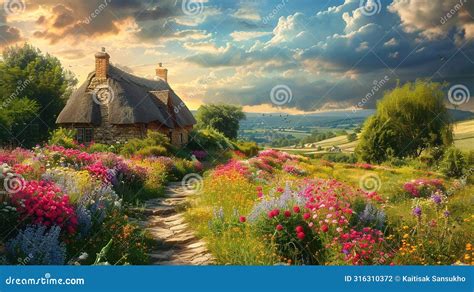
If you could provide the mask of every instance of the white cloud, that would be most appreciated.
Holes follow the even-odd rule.
[[[261,21],[261,17],[257,11],[254,8],[250,7],[242,7],[238,9],[232,16],[238,19],[246,20],[251,21],[257,22]]]
[[[231,37],[236,41],[244,41],[250,39],[258,38],[264,36],[269,35],[272,33],[270,32],[261,32],[243,31],[235,31],[231,33]]]
[[[399,42],[397,39],[393,38],[390,39],[390,40],[384,43],[385,48],[386,47],[391,47],[396,46],[400,43]]]

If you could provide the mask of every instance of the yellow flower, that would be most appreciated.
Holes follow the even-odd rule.
[[[404,234],[403,237],[405,239],[409,237],[409,234]]]
[[[405,230],[407,230],[409,227],[405,225],[406,226],[401,227]]]
[[[472,247],[471,243],[467,243],[466,246],[466,250],[468,251],[472,249]]]

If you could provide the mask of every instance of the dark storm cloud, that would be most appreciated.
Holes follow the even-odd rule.
[[[6,23],[6,20],[4,15],[0,13],[0,48],[8,46],[16,43],[20,41],[22,41],[21,31],[17,28],[11,26]]]
[[[453,15],[446,26],[440,23],[440,17],[449,11],[458,1],[450,1],[451,7],[442,1],[418,1],[416,5],[411,1],[402,0],[412,6],[426,6],[424,9],[431,5],[442,11],[436,11],[436,17],[427,22],[412,15],[396,0],[391,7],[387,1],[379,13],[371,16],[363,14],[358,1],[348,0],[342,5],[310,16],[300,13],[281,18],[277,27],[273,30],[274,38],[258,50],[231,47],[227,50],[214,53],[200,53],[187,58],[187,61],[206,67],[245,66],[255,65],[263,60],[271,60],[277,50],[281,51],[276,58],[288,64],[296,64],[313,72],[321,71],[325,77],[311,81],[311,77],[303,81],[301,74],[291,75],[284,78],[266,78],[264,73],[248,81],[251,85],[217,90],[210,88],[206,95],[209,101],[222,99],[229,95],[229,100],[235,100],[242,104],[255,105],[269,103],[269,94],[273,86],[280,84],[288,85],[292,90],[294,98],[291,103],[284,105],[304,110],[315,110],[314,106],[336,103],[343,107],[355,105],[372,91],[373,83],[388,76],[382,90],[377,90],[363,106],[373,107],[377,98],[381,97],[384,91],[393,88],[397,81],[404,82],[425,78],[454,84],[462,82],[474,90],[473,74],[474,70],[474,27],[469,26],[473,19],[465,16],[474,14],[473,5],[467,4],[458,11],[459,15]],[[355,74],[356,78],[348,78],[349,73]],[[330,73],[335,74],[333,79],[327,78]],[[268,70],[267,74],[273,74],[274,70]]]
[[[173,27],[173,30],[167,29],[165,24],[173,18],[183,14],[181,10],[181,6],[177,6],[175,0],[151,1],[127,0],[99,0],[79,1],[65,0],[61,1],[45,0],[39,0],[32,4],[32,10],[36,8],[40,5],[45,8],[49,8],[50,14],[40,16],[36,23],[42,28],[34,33],[35,37],[48,39],[52,43],[56,43],[61,40],[68,37],[78,42],[82,38],[98,37],[102,35],[111,34],[119,34],[122,30],[121,24],[127,20],[131,20],[138,24],[139,30],[137,36],[146,39],[158,39],[162,37],[175,35],[179,38],[179,31]]]

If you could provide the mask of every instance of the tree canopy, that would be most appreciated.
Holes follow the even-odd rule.
[[[47,139],[49,131],[54,129],[56,117],[65,105],[66,99],[72,91],[77,82],[70,72],[65,70],[58,59],[48,54],[43,54],[31,45],[26,44],[22,47],[11,47],[3,50],[3,58],[0,62],[0,143],[19,145],[30,147]]]
[[[245,119],[246,117],[242,110],[242,107],[230,105],[211,104],[207,105],[203,105],[198,109],[197,114],[197,124],[198,128],[205,128],[210,127],[220,132],[228,138],[232,139],[236,139],[238,134],[239,126],[239,122]]]
[[[381,163],[393,156],[400,158],[418,156],[426,148],[444,146],[451,144],[453,139],[451,119],[444,103],[444,94],[442,89],[445,84],[421,80],[400,86],[385,94],[382,100],[378,102],[375,114],[366,121],[361,136],[361,140],[356,150],[357,155],[364,161]]]

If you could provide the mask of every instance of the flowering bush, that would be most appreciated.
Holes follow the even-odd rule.
[[[309,213],[303,213],[305,198],[287,188],[282,192],[277,190],[277,193],[281,193],[281,196],[270,195],[255,206],[249,216],[249,222],[255,226],[257,233],[269,239],[275,245],[281,260],[286,263],[305,264],[316,264],[321,263],[322,244],[312,227],[307,221],[310,217]]]
[[[290,174],[298,176],[303,176],[307,174],[306,171],[305,171],[292,163],[290,164],[287,163],[283,165],[283,171],[284,171]]]
[[[202,150],[196,150],[192,151],[192,156],[193,154],[196,158],[197,159],[201,161],[205,159],[208,155],[208,153],[206,151]]]
[[[246,177],[250,175],[248,167],[243,164],[242,162],[232,159],[228,162],[228,163],[217,167],[214,171],[214,176],[218,177],[220,176],[224,176],[233,173],[238,173],[236,174]]]
[[[6,247],[10,257],[21,263],[31,265],[61,265],[65,263],[66,255],[66,248],[64,243],[61,243],[59,239],[61,230],[60,226],[53,226],[50,228],[44,225],[29,225],[24,229],[19,231],[16,237],[7,242]]]
[[[348,264],[359,265],[367,265],[390,264],[394,254],[386,251],[385,240],[382,232],[374,228],[366,227],[359,231],[352,229],[348,232],[342,233],[334,239],[334,244],[337,249],[340,249],[339,255],[343,258],[344,262]]]
[[[443,183],[441,180],[437,179],[417,179],[411,181],[404,184],[403,189],[409,194],[414,197],[424,197],[431,196],[431,194],[437,190],[444,190]]]
[[[115,174],[108,169],[110,168],[105,167],[100,160],[96,162],[86,167],[86,171],[87,170],[94,176],[101,180],[102,182],[107,183],[111,183],[112,181],[115,176]]]
[[[70,201],[73,203],[77,202],[84,195],[90,193],[95,189],[100,187],[103,184],[100,180],[94,177],[86,170],[77,171],[70,168],[62,167],[56,167],[47,170],[41,177],[42,180],[54,183],[65,193],[69,195]]]
[[[27,181],[22,190],[17,193],[11,195],[12,205],[16,208],[21,220],[23,221],[46,226],[51,226],[56,225],[62,228],[69,234],[73,234],[76,232],[78,223],[76,215],[72,205],[70,205],[68,196],[62,193],[61,189],[53,183],[44,181]]]

